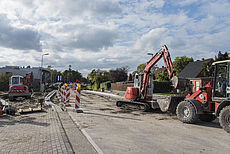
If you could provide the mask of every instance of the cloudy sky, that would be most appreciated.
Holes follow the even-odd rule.
[[[44,57],[44,67],[49,65],[58,70],[62,70],[67,69],[70,64],[74,70],[78,70],[86,76],[93,68],[107,69],[128,66],[132,72],[138,65],[147,61],[151,57],[146,53],[150,52],[154,53],[159,50],[163,44],[167,44],[173,60],[177,56],[187,56],[196,59],[214,57],[218,51],[229,52],[230,46],[230,4],[229,0],[16,0],[0,0],[0,66],[11,65],[28,66],[41,66],[41,55],[48,52],[50,54]]]

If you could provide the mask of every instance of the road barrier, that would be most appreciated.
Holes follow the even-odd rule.
[[[61,101],[64,101],[64,89],[65,88],[61,87]]]
[[[76,94],[75,103],[75,109],[76,109],[80,108],[80,90],[76,90]]]
[[[81,90],[80,92],[81,86],[81,85],[79,82],[76,87],[75,94],[76,92],[75,105],[75,109],[77,113],[83,113],[83,110],[80,109],[80,96]]]
[[[65,104],[66,100],[66,87],[64,87],[63,90],[63,101]]]
[[[66,106],[72,106],[69,104],[70,100],[70,89],[71,88],[67,87],[65,89],[66,92],[64,93],[66,94],[65,97],[65,102]]]

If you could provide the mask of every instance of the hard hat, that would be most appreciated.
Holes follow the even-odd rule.
[[[66,88],[68,85],[67,83],[64,84]]]

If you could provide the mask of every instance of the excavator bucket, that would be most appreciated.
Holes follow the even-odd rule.
[[[162,112],[167,112],[174,113],[176,112],[176,108],[179,103],[185,99],[185,96],[165,96],[163,97],[157,98],[157,103]]]

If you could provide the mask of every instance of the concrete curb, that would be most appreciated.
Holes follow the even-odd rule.
[[[93,94],[101,96],[109,97],[120,100],[127,100],[122,96],[121,96],[113,94],[103,92],[93,91],[88,90],[84,90],[85,93]]]
[[[99,147],[93,140],[89,135],[84,128],[81,128],[79,123],[73,119],[71,115],[69,113],[68,111],[68,113],[72,120],[76,125],[82,133],[87,139],[94,148],[98,154],[104,154],[104,153]]]
[[[65,115],[62,115],[64,112],[59,106],[51,102],[50,99],[55,95],[57,91],[55,90],[51,92],[46,96],[45,101],[46,99],[45,103],[48,105],[51,105],[55,112],[56,110],[57,114],[57,115],[63,129],[66,135],[71,147],[72,151],[75,151],[73,152],[77,153],[80,151],[76,151],[76,149],[74,145],[73,146],[71,142],[69,141],[72,140],[74,139],[70,137],[66,134],[70,134],[70,130],[69,129],[70,125],[69,124],[67,125],[64,121],[64,124],[63,124],[61,119],[63,118],[61,117]],[[81,131],[79,132],[83,133],[82,134],[86,139],[95,151],[99,154],[105,154],[102,151],[96,144],[88,134],[85,130],[80,129],[79,125],[72,119],[71,115],[67,112],[69,117],[73,123],[72,125],[78,126],[75,128]],[[68,129],[66,130],[65,131],[65,126]]]

